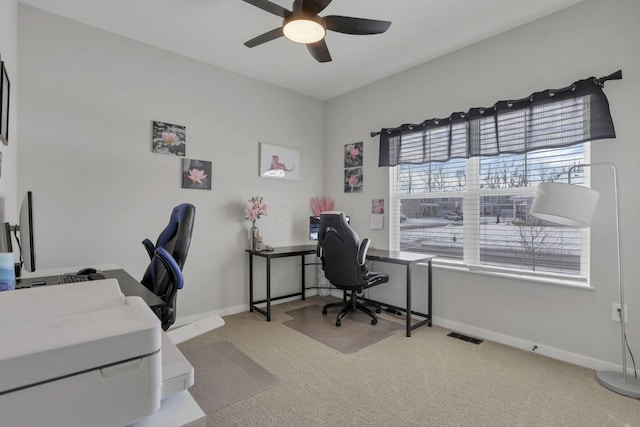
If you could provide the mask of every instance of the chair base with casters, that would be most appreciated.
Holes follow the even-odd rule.
[[[358,310],[370,316],[372,325],[378,324],[378,319],[375,313],[381,313],[381,306],[372,302],[358,301],[357,294],[361,293],[365,289],[379,284],[388,282],[388,276],[382,273],[368,272],[366,276],[366,284],[358,286],[348,290],[344,290],[343,302],[327,303],[323,308],[322,313],[324,315],[328,314],[328,309],[338,307],[343,307],[336,319],[336,326],[341,326],[341,319],[349,312],[354,313]]]
[[[341,326],[341,319],[348,313],[354,313],[358,310],[370,316],[372,325],[376,325],[378,323],[378,319],[375,313],[381,313],[381,306],[379,305],[367,302],[359,302],[357,299],[357,291],[353,289],[347,299],[347,291],[345,291],[345,300],[340,302],[329,303],[324,306],[322,310],[322,315],[327,315],[329,308],[341,307],[342,309],[339,313],[336,319],[336,326]],[[369,306],[374,307],[374,312],[369,307]]]

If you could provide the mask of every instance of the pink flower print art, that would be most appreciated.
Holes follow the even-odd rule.
[[[361,142],[354,143],[345,145],[344,160],[344,167],[347,168],[359,167],[363,166],[363,143]]]
[[[184,157],[186,150],[186,128],[183,126],[157,121],[153,121],[152,132],[152,152],[162,154],[166,154]]]
[[[344,174],[344,193],[354,193],[363,191],[363,175],[362,168],[354,168],[352,169],[345,169]]]
[[[189,170],[189,174],[187,178],[193,183],[200,185],[206,183],[207,176],[203,170],[194,168]]]
[[[162,142],[168,145],[172,145],[176,143],[177,141],[177,136],[175,133],[171,132],[162,132]]]
[[[192,189],[211,190],[211,178],[212,163],[209,161],[189,159],[183,159],[182,188],[187,189]]]

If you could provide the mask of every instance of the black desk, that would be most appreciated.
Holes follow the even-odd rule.
[[[316,253],[316,245],[303,245],[299,246],[279,247],[269,251],[260,251],[246,250],[249,254],[249,271],[250,312],[256,311],[266,316],[267,321],[271,321],[271,301],[297,296],[301,295],[302,300],[305,300],[305,272],[304,259],[305,255]],[[293,256],[301,256],[302,263],[301,284],[301,291],[295,293],[272,298],[271,295],[271,259],[278,258],[290,257]],[[253,292],[253,257],[256,256],[266,258],[266,300],[254,301]],[[257,307],[256,304],[266,303],[266,310]]]
[[[164,301],[157,296],[129,274],[123,269],[110,269],[101,271],[106,278],[113,278],[118,280],[121,291],[126,296],[140,296],[148,306],[155,312],[165,306]],[[59,284],[59,275],[53,275],[49,276],[39,277],[17,278],[16,289],[24,289],[36,286],[50,286]],[[91,285],[91,281],[86,281],[87,285]]]
[[[410,338],[412,330],[424,325],[432,327],[432,260],[435,256],[431,255],[407,252],[370,249],[367,253],[367,260],[383,262],[402,265],[406,266],[406,308],[398,307],[382,302],[360,297],[359,299],[379,304],[384,307],[398,311],[405,312],[406,324],[406,336]],[[426,263],[428,267],[427,289],[428,293],[427,313],[422,313],[412,310],[411,288],[412,280],[412,267],[419,263]],[[423,320],[411,325],[411,315],[415,315],[425,318]]]
[[[301,295],[303,300],[305,299],[305,264],[304,259],[305,255],[316,254],[316,245],[300,245],[302,246],[279,247],[269,251],[258,251],[246,250],[249,254],[249,270],[250,312],[256,311],[266,316],[267,321],[271,321],[271,301]],[[361,300],[374,302],[384,307],[406,313],[406,336],[410,338],[412,330],[424,325],[432,326],[432,260],[434,256],[426,254],[370,249],[367,254],[367,260],[403,265],[406,267],[406,308],[398,307],[382,302],[360,297]],[[290,257],[293,256],[302,256],[301,292],[271,298],[271,259],[276,258]],[[427,280],[428,298],[427,313],[422,313],[412,310],[411,288],[412,282],[412,267],[419,263],[426,263],[428,267],[428,276]],[[254,302],[253,291],[253,256],[266,258],[266,299]],[[412,325],[411,320],[412,315],[423,317],[424,319]],[[256,304],[266,303],[266,311],[256,306]]]

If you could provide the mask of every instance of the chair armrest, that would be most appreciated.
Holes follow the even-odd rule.
[[[370,243],[370,239],[368,238],[364,238],[361,243],[358,252],[358,265],[362,266],[364,265],[366,261],[366,257]]]
[[[144,239],[142,242],[142,243],[146,250],[151,260],[153,257],[156,249],[153,243],[148,239]]]
[[[176,261],[165,249],[160,247],[161,248],[156,249],[155,253],[159,258],[162,263],[171,277],[172,282],[176,284],[177,289],[182,289],[184,282],[183,275]]]

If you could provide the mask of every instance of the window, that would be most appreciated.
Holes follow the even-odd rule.
[[[536,219],[528,215],[537,183],[567,180],[567,171],[571,166],[588,162],[587,144],[581,144],[573,147],[534,151],[529,153],[482,158],[455,159],[442,163],[431,163],[419,165],[407,164],[400,165],[391,170],[391,206],[398,206],[401,219],[391,231],[391,247],[406,251],[430,253],[438,256],[440,260],[449,260],[476,268],[516,270],[520,273],[558,274],[584,280],[588,275],[588,230],[556,225]],[[575,169],[572,183],[584,183],[583,170]]]
[[[589,145],[591,140],[616,138],[607,100],[602,90],[604,81],[622,77],[620,72],[598,79],[590,78],[578,81],[563,89],[537,92],[523,99],[512,101],[499,101],[491,108],[473,108],[463,113],[454,113],[445,119],[430,119],[418,124],[408,124],[380,131],[379,166],[390,166],[390,248],[438,255],[438,259],[466,266],[472,269],[556,277],[561,276],[584,282],[588,281],[589,253],[589,231],[550,223],[531,217],[529,212],[538,183],[568,180],[567,171],[572,170],[571,183],[589,185],[589,178],[584,169],[573,166],[589,163]]]

